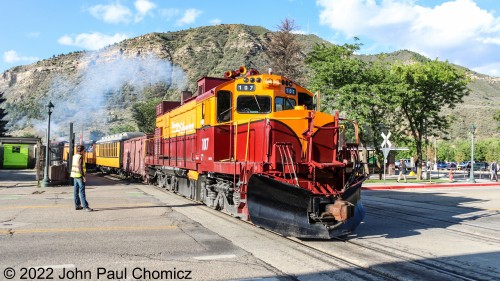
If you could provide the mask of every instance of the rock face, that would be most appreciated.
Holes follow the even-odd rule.
[[[271,66],[266,62],[265,47],[270,31],[261,27],[241,25],[218,25],[165,33],[151,33],[123,41],[94,52],[76,52],[57,56],[28,65],[15,67],[4,72],[0,78],[0,91],[4,92],[6,109],[9,114],[6,118],[12,127],[10,134],[19,135],[26,133],[26,128],[35,128],[29,132],[44,135],[46,124],[47,110],[44,106],[51,100],[56,106],[52,115],[53,129],[56,133],[65,131],[69,122],[74,122],[77,130],[99,129],[105,132],[110,126],[131,122],[130,106],[136,101],[153,98],[178,99],[180,91],[187,90],[196,91],[196,81],[203,76],[213,76],[220,77],[225,71],[237,68],[242,65],[264,71]],[[471,111],[480,110],[481,117],[476,124],[479,128],[478,133],[489,137],[495,133],[494,128],[489,128],[487,124],[492,124],[494,110],[499,108],[500,82],[490,77],[478,75],[472,84],[473,93],[466,98],[466,102],[449,113],[456,117],[458,123],[470,123]],[[307,54],[315,43],[329,43],[314,35],[297,35],[303,46],[303,55]],[[403,51],[394,52],[395,58],[422,60],[418,54]]]

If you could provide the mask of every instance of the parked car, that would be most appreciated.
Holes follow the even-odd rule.
[[[460,170],[466,170],[467,166],[470,162],[471,161],[462,161],[464,162],[460,162],[457,166],[457,169]]]
[[[457,164],[454,162],[449,162],[447,166],[447,169],[450,170],[450,169],[452,170],[457,169]]]
[[[448,164],[442,161],[438,161],[437,164],[437,169],[446,169],[448,168]]]
[[[488,171],[489,169],[489,164],[486,162],[481,162],[477,161],[475,162],[474,163],[474,170],[477,171]]]
[[[404,159],[406,166],[407,170],[411,170],[411,159]],[[398,171],[399,170],[400,162],[400,160],[396,160],[395,163],[395,167]]]

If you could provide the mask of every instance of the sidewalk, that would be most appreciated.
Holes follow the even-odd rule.
[[[18,170],[12,170],[2,169],[0,172],[0,188],[24,187],[37,187],[38,183],[36,179],[36,171],[32,169]]]
[[[375,174],[370,175],[369,179],[374,180],[375,178],[377,182],[364,182],[362,189],[367,190],[401,189],[412,188],[449,188],[453,187],[480,186],[500,186],[500,182],[491,181],[489,178],[489,174],[484,173],[482,174],[475,174],[475,183],[469,182],[469,178],[464,175],[466,174],[458,174],[454,176],[453,182],[449,182],[448,174],[441,172],[439,178],[437,175],[433,175],[431,180],[415,182],[416,180],[416,176],[407,176],[408,183],[404,183],[404,181],[396,182],[398,175],[386,175],[385,184],[384,180],[378,181],[379,175]]]

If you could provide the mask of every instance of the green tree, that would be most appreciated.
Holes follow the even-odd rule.
[[[433,61],[410,64],[395,64],[392,69],[392,74],[397,84],[397,90],[393,94],[396,99],[399,106],[398,114],[400,127],[400,133],[404,135],[409,135],[412,139],[416,149],[416,159],[418,170],[417,175],[420,180],[422,170],[419,164],[422,159],[423,153],[422,149],[425,135],[430,135],[445,134],[449,126],[449,120],[440,114],[443,107],[454,108],[457,103],[463,102],[463,97],[469,94],[469,90],[467,87],[469,80],[463,70],[459,70],[447,62],[442,62],[435,60]]]
[[[470,161],[471,157],[471,143],[467,141],[463,140],[461,140],[456,142],[455,147],[456,147],[455,152],[455,161],[457,162]]]
[[[160,101],[160,99],[150,99],[150,100],[138,102],[132,105],[132,116],[137,125],[139,131],[146,133],[153,133],[156,125],[156,106]]]
[[[2,108],[0,107],[0,136],[5,136],[7,131],[6,127],[8,122],[5,120],[2,119],[7,115],[7,113],[4,108]],[[7,100],[3,97],[4,92],[0,92],[0,106]]]
[[[306,60],[313,72],[311,80],[311,89],[320,91],[327,109],[337,109],[349,118],[355,120],[361,127],[363,147],[370,143],[375,149],[378,160],[378,167],[382,163],[383,155],[378,144],[382,142],[381,133],[387,133],[391,125],[390,113],[394,111],[395,107],[391,94],[394,90],[394,83],[389,74],[390,66],[382,61],[382,56],[376,62],[365,62],[354,55],[355,51],[359,50],[361,45],[357,44],[346,44],[342,46],[334,46],[316,45]]]
[[[497,131],[500,131],[500,110],[497,110],[494,116],[494,120],[498,121],[497,122]]]
[[[120,125],[116,125],[110,128],[109,131],[110,134],[117,134],[125,132],[132,132],[136,131],[136,128],[133,126],[129,124],[124,124]]]

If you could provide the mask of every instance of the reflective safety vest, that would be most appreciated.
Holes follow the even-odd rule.
[[[82,174],[80,172],[79,167],[78,169],[80,158],[83,156],[79,154],[77,154],[73,156],[72,163],[72,167],[70,177],[74,178],[78,178],[82,177]],[[86,165],[84,161],[82,159],[82,167],[85,174],[86,172]]]

